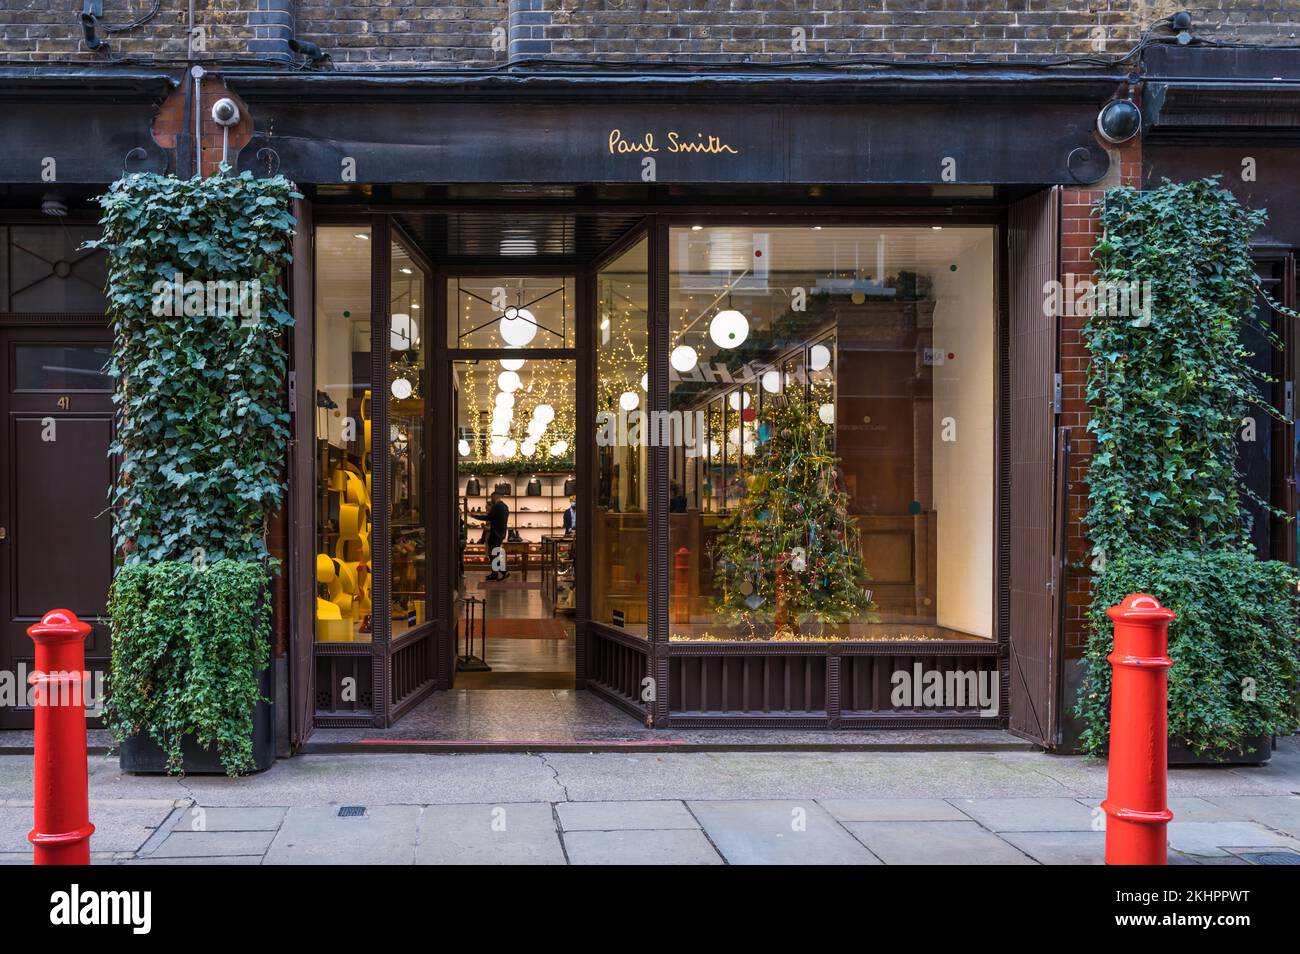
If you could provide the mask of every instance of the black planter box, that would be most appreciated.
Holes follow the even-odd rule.
[[[1168,746],[1168,765],[1174,766],[1247,765],[1258,765],[1267,763],[1271,758],[1272,750],[1271,737],[1267,735],[1259,735],[1244,740],[1241,752],[1229,749],[1213,749],[1201,754],[1193,751],[1183,742],[1170,739]]]
[[[137,774],[166,774],[166,756],[162,749],[152,737],[146,733],[125,739],[120,746],[119,764],[122,771]],[[254,706],[252,749],[255,772],[266,771],[275,761],[275,728],[274,707],[271,702],[263,701]],[[184,774],[226,774],[215,747],[201,747],[193,737],[187,737],[182,746]],[[260,678],[260,690],[264,699],[273,699],[272,667],[268,665]]]

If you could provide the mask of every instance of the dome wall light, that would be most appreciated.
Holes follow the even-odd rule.
[[[1141,131],[1142,117],[1139,108],[1129,99],[1115,99],[1103,106],[1097,117],[1097,131],[1104,140],[1113,144],[1121,144],[1134,138]]]

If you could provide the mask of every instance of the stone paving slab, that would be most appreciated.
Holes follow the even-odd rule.
[[[338,806],[299,806],[289,808],[283,823],[271,843],[264,860],[265,864],[336,864],[359,865],[382,864],[409,864],[414,861],[417,827],[421,809],[414,805],[389,805],[369,808],[364,817],[338,817]]]
[[[689,807],[713,843],[730,864],[878,864],[879,860],[845,831],[827,811],[813,801],[706,801],[690,802]]]
[[[1180,822],[1176,819],[1168,825],[1168,841],[1171,848],[1188,855],[1211,857],[1237,853],[1228,849],[1279,847],[1300,851],[1300,840],[1275,832],[1257,822]]]
[[[697,829],[661,829],[657,830],[615,830],[567,832],[565,836],[566,850],[571,864],[580,865],[721,865],[722,860],[702,832]]]
[[[135,851],[141,848],[156,828],[166,820],[172,808],[121,808],[100,803],[91,810],[90,817],[97,830],[92,836],[92,851]],[[31,807],[1,807],[0,812],[0,852],[23,852],[32,849],[26,837],[33,827],[33,811]]]
[[[1217,804],[1205,798],[1184,796],[1168,798],[1168,805],[1176,820],[1194,822],[1231,821],[1249,821],[1254,819],[1247,813]],[[1100,810],[1101,799],[1079,799],[1080,803],[1086,805],[1091,809]]]
[[[940,821],[936,822],[849,822],[844,825],[857,839],[886,864],[965,865],[1014,865],[1033,864],[1032,860],[997,835],[986,830],[974,821]]]
[[[661,801],[565,802],[557,804],[557,812],[564,832],[587,831],[698,829],[700,825],[682,802],[674,800]]]
[[[1094,810],[1079,800],[1067,797],[1047,798],[1019,798],[949,799],[950,803],[989,830],[996,832],[1019,831],[1087,831],[1098,830],[1099,822]]]
[[[173,830],[168,836],[148,857],[159,858],[200,858],[226,856],[262,856],[266,852],[275,836],[275,831],[205,831]]]
[[[426,806],[420,819],[415,863],[423,864],[565,864],[565,858],[552,808],[549,803]]]
[[[946,800],[939,798],[881,798],[877,799],[819,799],[818,803],[839,821],[963,821],[969,818]]]
[[[276,831],[285,818],[287,807],[245,807],[237,808],[195,805],[184,809],[171,827],[171,831],[237,832]]]
[[[1105,831],[1030,831],[1006,832],[1001,834],[1001,838],[1042,865],[1103,865],[1105,861]]]
[[[1296,795],[1278,796],[1216,796],[1208,800],[1233,817],[1252,820],[1295,838],[1300,838],[1300,796]]]
[[[214,866],[261,865],[264,857],[260,854],[250,855],[203,856],[191,857],[166,857],[152,856],[126,859],[114,863],[135,866],[188,865]]]

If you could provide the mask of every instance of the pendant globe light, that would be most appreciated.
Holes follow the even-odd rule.
[[[808,357],[808,361],[810,369],[815,372],[824,370],[830,365],[831,353],[828,347],[823,344],[815,344],[809,350]]]
[[[505,311],[500,321],[500,331],[503,341],[513,347],[525,347],[533,340],[537,332],[537,326],[534,316],[530,311],[510,306]]]
[[[718,312],[710,322],[709,333],[711,340],[721,349],[731,349],[739,346],[748,338],[750,328],[748,320],[741,312],[733,308],[729,298],[728,307]]]
[[[698,354],[694,348],[689,345],[683,344],[673,349],[670,355],[670,363],[673,368],[680,373],[686,373],[695,368],[698,362]]]
[[[516,372],[522,369],[525,364],[525,359],[502,359],[499,363],[503,370]]]

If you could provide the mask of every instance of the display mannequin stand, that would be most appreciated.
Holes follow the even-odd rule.
[[[491,672],[491,667],[485,662],[486,650],[486,601],[472,596],[463,598],[465,613],[464,653],[457,658],[457,670],[465,672]],[[482,607],[479,617],[480,629],[480,645],[483,657],[474,655],[474,629],[476,613],[476,607]]]

